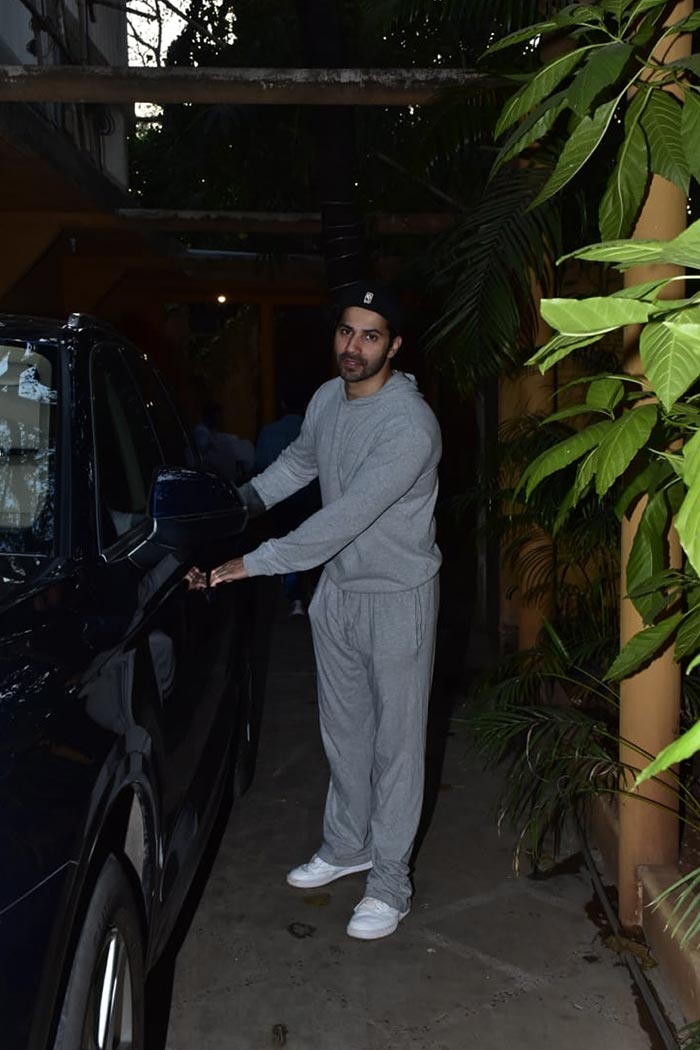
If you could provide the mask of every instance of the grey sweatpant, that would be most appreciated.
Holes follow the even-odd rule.
[[[309,609],[317,667],[321,733],[331,773],[324,818],[324,840],[318,854],[328,863],[344,866],[372,860],[365,893],[406,912],[411,894],[408,864],[419,821],[423,798],[425,741],[428,705],[433,669],[439,589],[437,576],[417,588],[397,592],[363,593],[341,590],[324,572]]]

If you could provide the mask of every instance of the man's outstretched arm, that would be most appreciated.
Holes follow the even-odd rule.
[[[318,476],[318,470],[313,432],[314,404],[312,400],[298,437],[282,451],[275,461],[263,471],[241,487],[240,491],[246,503],[251,517],[255,517],[304,487]]]
[[[306,520],[301,526],[284,537],[267,541],[241,559],[220,566],[212,582],[223,582],[249,575],[273,575],[312,568],[328,561],[363,532],[386,510],[405,495],[417,480],[439,457],[439,438],[407,425],[379,443],[372,451],[346,492]]]

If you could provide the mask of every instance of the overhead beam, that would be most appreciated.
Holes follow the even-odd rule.
[[[77,66],[6,66],[0,66],[0,102],[46,102],[120,104],[150,103],[157,104],[179,103],[261,105],[371,105],[398,106],[429,104],[443,89],[456,87],[479,91],[503,82],[492,77],[466,69],[329,69],[228,68]]]
[[[122,208],[111,212],[97,211],[13,211],[14,218],[33,227],[49,222],[66,230],[125,230],[183,232],[319,235],[322,229],[320,213],[268,212]],[[455,214],[447,212],[418,212],[414,213],[370,213],[366,217],[369,228],[381,234],[412,235],[435,235],[451,229],[455,222]]]

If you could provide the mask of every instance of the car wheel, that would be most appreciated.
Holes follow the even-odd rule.
[[[144,934],[140,908],[123,866],[115,856],[110,854],[99,874],[79,933],[53,1050],[144,1050]]]

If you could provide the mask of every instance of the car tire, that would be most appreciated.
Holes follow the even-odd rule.
[[[53,1050],[143,1050],[145,1040],[144,973],[144,933],[141,909],[123,864],[111,853],[99,873],[78,936]]]

